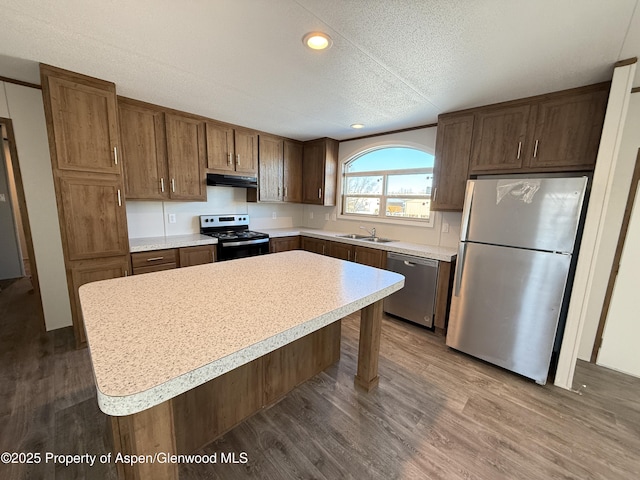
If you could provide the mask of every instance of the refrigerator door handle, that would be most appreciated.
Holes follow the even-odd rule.
[[[462,217],[461,236],[461,241],[466,241],[468,236],[469,221],[470,217],[475,185],[475,181],[469,180],[467,183],[467,187],[465,195],[464,208]]]
[[[456,273],[454,281],[455,285],[454,296],[459,297],[464,266],[467,246],[466,242],[460,242],[458,251]]]

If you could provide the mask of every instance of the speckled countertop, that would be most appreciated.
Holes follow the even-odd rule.
[[[97,388],[98,402],[102,411],[113,416],[127,415],[142,411],[178,395],[308,334],[393,293],[404,285],[404,277],[398,274],[303,251],[286,252],[95,282],[80,286],[79,294]]]
[[[282,237],[300,235],[341,242],[353,245],[360,245],[387,251],[450,262],[457,256],[457,251],[455,248],[426,245],[399,241],[394,241],[386,243],[377,243],[354,239],[339,237],[339,235],[345,235],[345,232],[339,232],[293,227],[295,228],[263,229],[257,229],[261,232],[268,233],[270,237]]]
[[[217,244],[217,239],[209,236],[198,234],[189,234],[185,235],[179,235],[155,237],[133,238],[129,238],[130,250],[131,253],[147,251],[177,248],[202,245]]]

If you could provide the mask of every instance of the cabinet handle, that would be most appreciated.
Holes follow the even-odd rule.
[[[322,197],[322,190],[320,187],[318,191],[319,192],[318,194],[318,198],[321,199]]]
[[[436,201],[437,193],[437,187],[435,187],[433,188],[432,201],[434,202]]]
[[[121,197],[121,192],[119,188],[117,191],[118,206],[122,206]]]
[[[117,148],[116,146],[113,147],[114,153],[114,159],[115,165],[118,165],[118,161]]]
[[[164,179],[162,178],[160,179],[161,187],[161,192],[163,193],[165,192]]]
[[[175,180],[173,177],[171,180],[172,190],[172,192],[176,193],[175,192]]]
[[[239,166],[240,166],[240,155],[238,154],[236,154],[236,165]]]
[[[520,159],[521,154],[522,142],[520,141],[518,145],[518,148],[517,159]]]
[[[278,185],[277,190],[277,196],[280,197],[280,188]]]
[[[322,248],[322,255],[325,255],[325,245],[323,245]]]
[[[124,274],[125,277],[129,276],[128,275],[128,271],[129,270],[125,269]]]
[[[358,263],[357,262],[357,251],[355,251],[354,254],[354,262]]]
[[[161,260],[165,257],[162,256],[158,256],[160,257],[152,257],[147,259],[146,261],[148,262]]]
[[[537,157],[537,153],[538,149],[539,141],[540,140],[536,139],[534,149],[533,158],[535,158]]]
[[[232,164],[232,153],[228,153],[228,158],[227,162],[230,167]]]

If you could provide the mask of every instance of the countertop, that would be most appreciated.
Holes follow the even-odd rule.
[[[80,287],[79,294],[97,388],[98,402],[103,413],[116,416],[137,413],[163,402],[308,334],[393,293],[404,286],[404,277],[395,273],[298,250],[114,279],[86,284]]]
[[[186,235],[179,235],[155,237],[133,238],[129,238],[130,253],[185,247],[203,245],[217,244],[217,239],[209,236],[198,234],[188,234]]]
[[[293,228],[265,229],[257,229],[261,232],[268,233],[270,237],[282,237],[300,235],[316,238],[341,242],[353,245],[357,245],[426,258],[449,262],[456,258],[457,252],[456,248],[425,245],[407,242],[396,241],[385,243],[377,243],[354,239],[338,237],[347,233],[295,227]]]

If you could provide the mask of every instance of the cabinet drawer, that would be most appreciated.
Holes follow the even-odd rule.
[[[178,268],[176,263],[167,263],[163,264],[152,265],[137,267],[133,267],[133,274],[135,275],[153,272],[161,271]]]
[[[174,269],[177,264],[178,254],[177,249],[167,249],[165,250],[160,250],[132,253],[131,255],[134,274],[136,269],[143,267],[165,264],[174,264]]]

